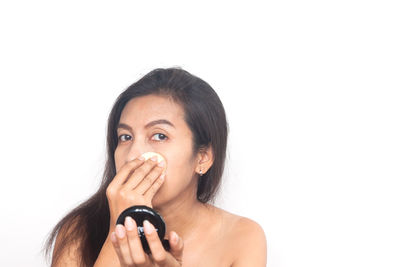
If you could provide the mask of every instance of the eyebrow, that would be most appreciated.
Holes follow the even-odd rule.
[[[152,121],[146,124],[144,128],[148,128],[158,124],[165,124],[173,127],[174,129],[175,127],[170,121],[163,119],[158,120]],[[120,128],[126,129],[132,132],[133,131],[131,127],[128,125],[124,123],[119,123],[117,127],[117,129]]]

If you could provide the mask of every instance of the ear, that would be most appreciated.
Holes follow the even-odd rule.
[[[211,167],[214,161],[214,156],[213,151],[211,145],[206,146],[208,147],[203,147],[199,150],[197,158],[196,172],[200,175],[202,175],[206,173]]]

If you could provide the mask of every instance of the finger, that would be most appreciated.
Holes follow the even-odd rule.
[[[149,200],[153,199],[154,196],[159,189],[163,183],[165,179],[166,174],[164,172],[162,175],[158,177],[152,185],[147,190],[144,194],[144,197]]]
[[[121,265],[123,264],[122,261],[123,261],[122,258],[122,253],[120,248],[119,245],[116,235],[116,233],[114,232],[111,233],[111,238],[110,238],[112,242],[114,248],[119,259]]]
[[[183,239],[178,236],[176,232],[171,231],[169,234],[170,251],[169,251],[174,258],[180,263],[182,263],[183,253],[184,244]]]
[[[128,176],[144,163],[144,159],[142,160],[141,158],[137,158],[132,161],[130,161],[124,164],[111,182],[108,187],[111,188],[116,188],[116,189],[120,188],[126,180]]]
[[[125,219],[125,225],[127,232],[128,242],[135,266],[140,266],[146,264],[147,261],[148,263],[148,257],[145,253],[142,247],[139,235],[138,234],[137,225],[135,221],[129,216],[128,215]]]
[[[163,247],[160,239],[154,227],[149,221],[145,220],[144,221],[143,223],[145,235],[150,249],[152,258],[154,262],[161,266],[164,266],[169,263],[172,263],[172,259],[168,254]]]
[[[123,186],[124,190],[128,190],[129,191],[135,188],[146,176],[157,164],[157,157],[155,156],[150,159],[146,160],[143,165],[142,165],[138,168],[128,177],[127,181]]]
[[[126,265],[130,266],[133,265],[132,256],[131,256],[129,247],[127,239],[125,227],[123,225],[119,224],[115,227],[116,242],[112,242],[113,244],[116,249],[121,265],[125,266]]]
[[[135,189],[136,192],[143,195],[161,175],[164,169],[164,165],[161,164],[161,167],[159,163],[158,165],[154,167],[146,177],[139,183]]]

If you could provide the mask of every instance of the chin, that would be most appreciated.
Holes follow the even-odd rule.
[[[153,208],[158,209],[156,208],[161,206],[166,202],[163,196],[159,194],[156,194],[153,198],[152,200],[152,204]]]

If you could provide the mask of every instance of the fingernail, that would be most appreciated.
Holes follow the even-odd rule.
[[[116,235],[120,238],[124,238],[125,234],[125,229],[121,224],[117,224],[117,226],[115,228]]]
[[[174,231],[172,234],[172,241],[174,244],[178,244],[179,238],[179,237]]]
[[[160,167],[164,167],[165,166],[165,162],[163,159],[162,161],[158,163],[159,168]]]
[[[151,160],[155,162],[157,161],[157,156],[153,156],[152,158],[151,156]]]
[[[154,229],[153,225],[151,225],[149,221],[145,220],[144,220],[143,224],[145,233],[148,234],[148,235],[152,233]]]
[[[138,159],[142,161],[146,158],[144,156],[140,156]]]
[[[126,216],[128,217],[125,217],[125,226],[128,231],[132,231],[134,228],[133,220],[130,216]]]
[[[159,178],[160,180],[164,180],[166,174],[164,172]]]
[[[111,234],[111,238],[110,236],[112,242],[117,242],[117,240],[115,232],[112,232]]]

